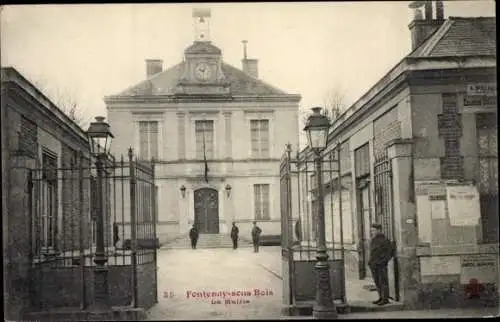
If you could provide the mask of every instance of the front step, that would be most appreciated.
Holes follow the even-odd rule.
[[[203,249],[214,248],[232,248],[232,241],[229,235],[223,234],[200,234],[197,244],[197,248]],[[169,249],[187,249],[191,248],[191,242],[189,236],[184,237],[170,243],[166,243],[162,248]],[[238,241],[238,247],[248,247],[252,246],[252,244],[240,238]]]

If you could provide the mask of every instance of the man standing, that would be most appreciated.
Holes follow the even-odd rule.
[[[233,243],[233,249],[237,249],[238,245],[238,239],[239,229],[236,225],[234,221],[232,224],[231,234],[231,238]]]
[[[191,229],[190,228],[189,236],[191,240],[191,243],[192,249],[196,249],[196,246],[199,235],[197,228],[196,229],[195,225],[194,223]]]
[[[258,252],[259,250],[259,243],[260,235],[262,232],[262,231],[257,225],[255,221],[253,223],[253,228],[251,232],[254,250],[254,252]]]
[[[370,244],[370,256],[368,264],[372,273],[372,275],[380,298],[372,303],[379,305],[385,305],[389,303],[389,287],[387,266],[389,261],[393,255],[393,249],[391,241],[382,233],[382,226],[379,224],[372,224],[371,231],[372,238]]]
[[[119,228],[118,223],[114,222],[113,225],[113,244],[115,248],[117,244],[120,239],[119,236]]]

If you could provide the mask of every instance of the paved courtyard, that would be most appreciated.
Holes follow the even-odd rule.
[[[261,247],[260,253],[254,253],[252,248],[245,247],[234,250],[230,248],[208,249],[174,249],[170,250],[162,249],[158,252],[158,304],[148,311],[148,320],[208,320],[284,319],[306,319],[311,317],[287,317],[281,315],[282,303],[281,256],[280,247]],[[450,309],[413,311],[354,313],[339,316],[339,319],[390,318],[430,318],[471,316],[476,317],[498,315],[498,308],[487,308],[483,309]],[[350,304],[360,301],[371,303],[377,293],[361,290],[362,282],[354,278],[348,279],[347,288],[348,300]]]
[[[282,282],[279,276],[281,270],[280,265],[280,247],[261,247],[260,253],[253,253],[253,248],[240,248],[236,250],[226,248],[220,249],[189,249],[159,250],[158,255],[158,304],[148,312],[148,319],[153,320],[229,319],[280,319],[282,304]]]

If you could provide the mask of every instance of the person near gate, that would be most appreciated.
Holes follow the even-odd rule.
[[[189,236],[191,241],[191,245],[192,249],[196,249],[197,241],[198,241],[199,233],[194,223],[191,229],[190,228]]]
[[[254,250],[254,252],[259,252],[259,244],[260,236],[262,232],[261,228],[257,226],[256,222],[254,220],[253,225],[253,227],[251,232]]]
[[[119,240],[120,240],[119,235],[119,228],[118,223],[114,222],[113,225],[113,243],[114,247],[118,247],[116,246]]]
[[[379,297],[380,298],[372,303],[379,305],[385,305],[389,303],[389,297],[388,264],[389,260],[393,257],[393,249],[392,242],[382,233],[382,226],[379,224],[373,224],[371,227],[371,233],[372,237],[370,243],[370,255],[368,263],[372,274],[372,277],[375,283]]]
[[[238,239],[239,229],[236,225],[234,221],[232,224],[231,234],[231,238],[233,243],[233,249],[237,249],[238,245]]]

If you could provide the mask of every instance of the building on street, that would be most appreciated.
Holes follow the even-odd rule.
[[[242,63],[242,70],[223,62],[222,51],[210,39],[210,25],[211,14],[209,9],[194,9],[195,40],[184,51],[184,60],[163,71],[161,59],[146,59],[146,79],[117,94],[105,97],[109,121],[115,135],[114,151],[120,151],[131,146],[139,153],[139,159],[154,160],[158,198],[157,234],[161,243],[187,233],[195,222],[201,234],[229,234],[233,220],[239,226],[240,236],[250,238],[251,223],[256,220],[265,235],[280,235],[279,176],[279,161],[283,146],[287,143],[298,144],[298,111],[299,95],[286,93],[259,78],[258,61],[247,57],[246,41]]]
[[[325,159],[334,149],[340,149],[341,193],[337,187],[337,175],[324,174],[327,240],[338,245],[343,236],[346,269],[357,272],[359,278],[371,283],[370,271],[367,264],[369,253],[370,227],[373,222],[382,224],[384,232],[397,246],[397,256],[389,263],[390,289],[391,297],[405,304],[407,308],[467,304],[469,297],[479,296],[483,300],[498,301],[499,272],[498,267],[498,157],[497,134],[496,45],[496,17],[451,17],[444,19],[443,2],[436,1],[434,18],[432,3],[425,1],[426,17],[416,8],[415,17],[409,26],[413,50],[397,64],[366,93],[334,121],[324,153]],[[314,216],[300,216],[304,242],[314,240],[316,229]],[[312,208],[315,202],[313,190],[301,194],[300,202]],[[306,147],[298,158],[305,158],[310,152]],[[342,220],[338,208],[342,206]],[[339,193],[343,195],[339,206]]]
[[[6,67],[1,69],[2,95],[2,180],[3,216],[4,284],[5,295],[4,302],[8,319],[21,319],[22,314],[34,307],[34,294],[41,303],[51,297],[51,304],[64,301],[47,286],[44,295],[33,289],[35,282],[36,268],[51,260],[60,252],[72,251],[72,240],[83,239],[83,244],[91,245],[90,196],[89,186],[84,187],[83,212],[88,215],[79,220],[79,204],[75,202],[74,187],[70,180],[57,180],[58,169],[75,167],[64,175],[74,175],[78,172],[76,166],[81,157],[88,171],[91,157],[85,132],[48,99],[14,68]],[[60,275],[61,284],[64,284],[64,276]],[[66,280],[66,286],[70,286],[70,281]],[[80,225],[84,233],[79,231]]]

